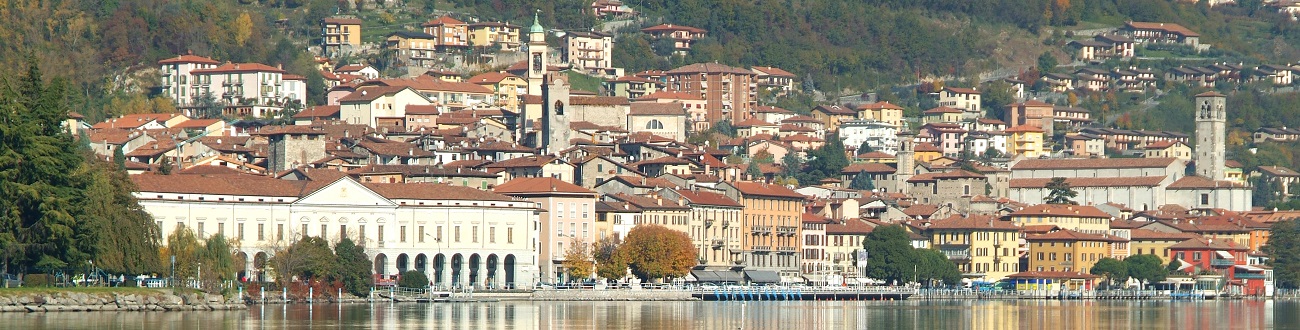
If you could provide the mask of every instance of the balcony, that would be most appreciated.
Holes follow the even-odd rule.
[[[752,228],[752,232],[758,234],[765,234],[763,235],[771,234],[772,228],[771,226],[755,226],[753,227]]]
[[[727,220],[723,220],[722,223],[723,228],[728,228],[731,226],[731,222]]]
[[[780,246],[782,247],[778,247],[778,251],[783,252],[788,252],[792,253],[796,251],[796,248],[791,246]]]
[[[1267,277],[1263,274],[1249,273],[1234,273],[1233,276],[1236,279],[1264,279]]]
[[[777,231],[778,235],[796,235],[798,231],[798,227],[788,226],[778,226]]]
[[[723,246],[725,244],[725,240],[721,239],[715,239],[711,240],[711,245],[716,248]]]
[[[1215,258],[1210,261],[1210,265],[1216,267],[1228,267],[1233,266],[1237,263],[1232,259],[1225,259]]]
[[[754,252],[771,252],[772,250],[771,246],[761,245],[756,245],[752,247],[752,248]]]

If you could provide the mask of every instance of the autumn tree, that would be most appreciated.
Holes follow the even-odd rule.
[[[200,253],[201,267],[204,270],[199,279],[201,280],[205,289],[214,288],[220,288],[219,284],[223,281],[236,280],[236,266],[233,255],[234,250],[225,237],[221,234],[217,234],[210,237],[205,240],[203,249]]]
[[[612,236],[608,236],[593,243],[592,250],[592,257],[596,264],[596,275],[601,278],[616,280],[625,277],[627,273],[627,263],[618,257],[617,252],[619,245],[618,241]]]
[[[667,277],[684,277],[698,261],[696,257],[695,248],[690,239],[685,233],[673,230],[660,225],[650,224],[641,224],[633,228],[628,234],[625,241],[617,250],[616,257],[627,262],[633,275],[645,280],[661,279]]]
[[[564,260],[562,264],[570,281],[580,281],[588,278],[595,273],[594,265],[592,261],[591,254],[587,244],[583,242],[575,242],[566,249],[564,256]]]
[[[286,285],[296,277],[297,280],[316,279],[323,279],[334,275],[337,270],[336,259],[326,240],[320,237],[305,237],[284,248],[275,250],[271,262],[281,286]]]
[[[168,235],[166,247],[161,251],[160,256],[164,262],[168,262],[173,269],[177,280],[182,282],[187,279],[195,277],[203,256],[204,247],[191,230],[186,227],[181,226]]]

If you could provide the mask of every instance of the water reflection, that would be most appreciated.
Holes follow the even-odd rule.
[[[1069,301],[1011,300],[1007,301],[910,301],[830,302],[826,301],[774,302],[501,302],[484,303],[399,304],[256,306],[246,311],[191,312],[99,312],[4,314],[3,329],[245,329],[320,328],[406,329],[772,329],[861,329],[871,327],[907,329],[1228,329],[1259,329],[1300,324],[1300,302],[1255,300],[1183,302],[1155,301]]]

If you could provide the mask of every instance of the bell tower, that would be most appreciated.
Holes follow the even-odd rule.
[[[547,68],[548,47],[545,38],[545,29],[541,26],[537,13],[535,13],[534,22],[529,31],[528,49],[528,70],[526,76],[528,85],[527,89],[528,95],[541,95]]]
[[[1226,95],[1211,91],[1195,95],[1195,103],[1197,107],[1195,114],[1196,129],[1195,134],[1196,141],[1194,156],[1196,175],[1215,180],[1224,180],[1226,176],[1225,172],[1226,144]]]
[[[570,103],[570,86],[567,82],[567,77],[563,72],[546,75],[547,84],[543,86],[542,95],[543,100],[542,131],[541,146],[544,154],[551,154],[560,152],[570,147],[570,117],[568,117],[567,108]]]
[[[905,124],[897,135],[899,143],[899,149],[896,155],[895,188],[895,192],[906,193],[908,185],[907,182],[912,176],[915,170],[914,159],[914,134],[909,131]]]

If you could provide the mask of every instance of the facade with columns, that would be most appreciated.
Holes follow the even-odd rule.
[[[138,188],[134,194],[146,211],[153,216],[164,237],[180,228],[188,228],[202,240],[219,233],[231,240],[236,260],[245,260],[240,275],[253,280],[269,280],[275,276],[267,261],[278,251],[307,236],[322,237],[333,243],[346,236],[358,241],[374,264],[373,272],[377,280],[392,280],[401,272],[412,270],[423,271],[435,287],[531,288],[538,275],[536,250],[538,210],[535,203],[472,188],[430,183],[360,183],[347,176],[332,182],[290,181],[243,175],[149,175],[131,176]]]

